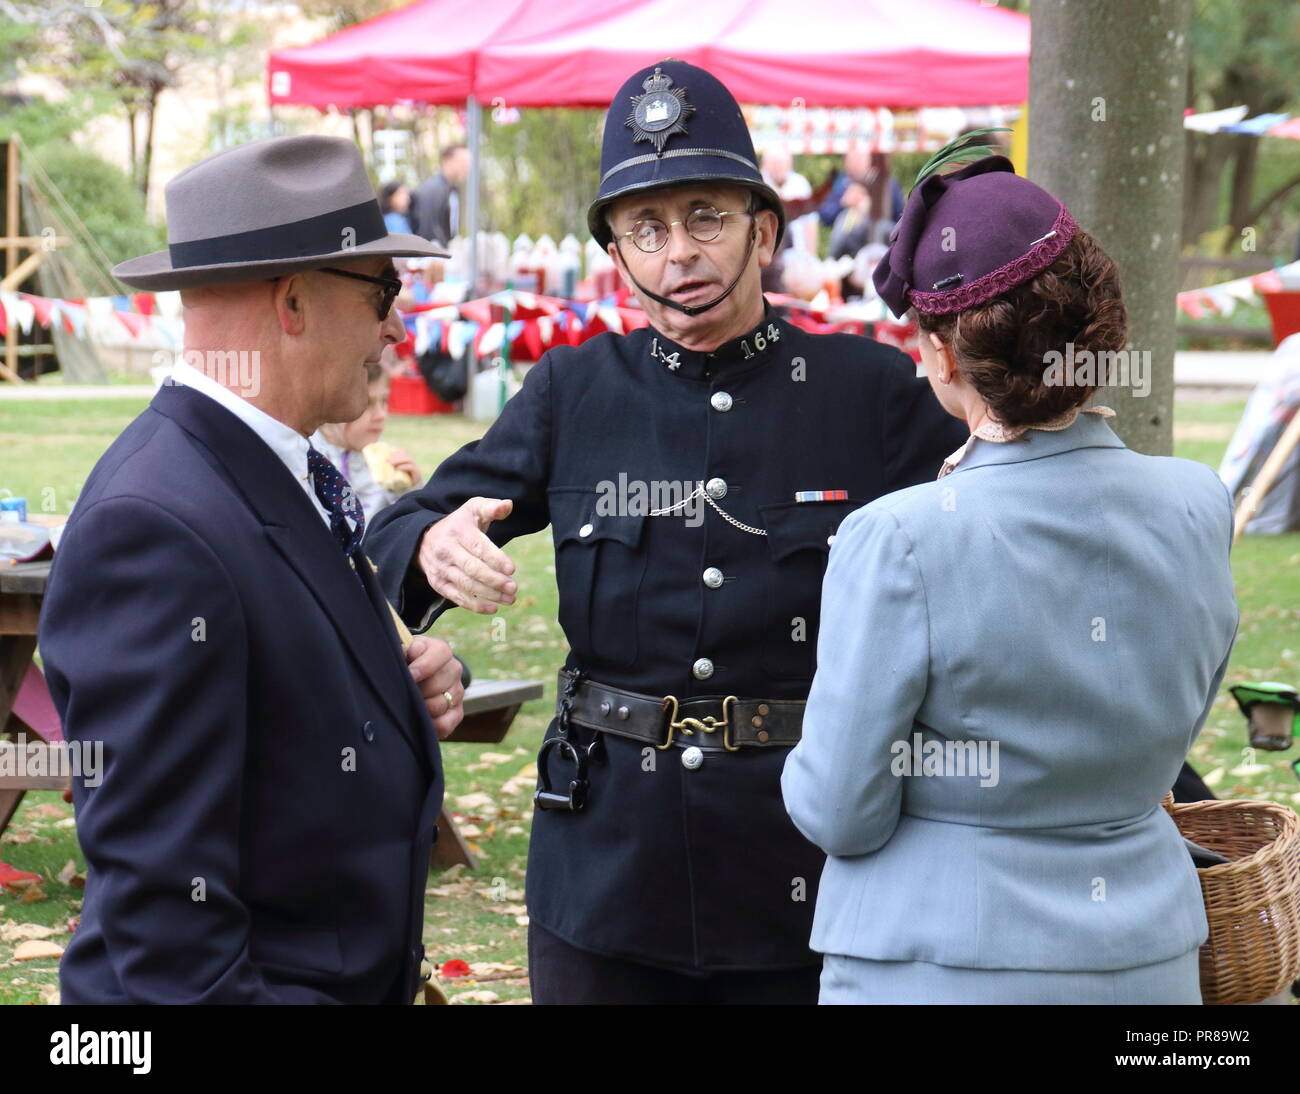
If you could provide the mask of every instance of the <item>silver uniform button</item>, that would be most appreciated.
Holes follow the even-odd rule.
[[[716,411],[723,412],[729,411],[733,405],[733,398],[728,392],[722,391],[717,391],[711,397],[711,405]]]
[[[716,500],[726,496],[728,488],[726,481],[719,477],[715,477],[708,480],[705,488],[710,497]]]
[[[698,658],[693,666],[693,675],[698,679],[706,679],[712,676],[714,669],[713,662],[708,658]]]
[[[721,570],[715,567],[708,567],[703,574],[703,582],[708,588],[715,589],[721,586],[724,580],[724,576]]]
[[[683,750],[681,757],[681,761],[684,768],[688,770],[696,770],[702,765],[704,758],[703,752],[699,747],[691,746]]]
[[[829,546],[833,545],[836,539],[836,535],[833,534],[828,537],[827,542]]]
[[[579,530],[579,536],[584,538],[589,536],[593,532],[594,528],[591,523],[585,523]]]

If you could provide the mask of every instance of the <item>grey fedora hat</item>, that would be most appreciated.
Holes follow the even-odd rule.
[[[343,260],[387,256],[449,257],[425,239],[406,233],[389,233],[357,147],[348,139],[305,135],[265,139],[223,150],[179,173],[165,187],[169,247],[116,265],[112,274],[127,285],[144,290],[168,290],[279,276]]]

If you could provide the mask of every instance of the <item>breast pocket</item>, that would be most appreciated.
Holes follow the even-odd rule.
[[[831,544],[844,517],[866,502],[849,500],[832,502],[783,503],[760,507],[775,575],[770,585],[771,603],[764,634],[762,665],[765,674],[782,679],[811,680],[816,666],[816,648],[823,580]]]
[[[641,545],[645,516],[610,513],[596,503],[601,495],[587,488],[552,488],[548,493],[556,556],[556,575],[559,594],[559,622],[576,656],[585,667],[601,662],[628,668],[638,656],[638,597],[647,562]]]

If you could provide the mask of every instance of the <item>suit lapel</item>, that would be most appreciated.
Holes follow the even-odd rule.
[[[263,523],[266,537],[303,580],[330,620],[418,758],[429,758],[437,754],[428,749],[432,728],[422,703],[412,710],[413,685],[384,604],[375,604],[368,563],[360,581],[307,496],[278,456],[244,423],[208,396],[180,385],[164,384],[153,401],[153,408],[171,418],[206,447],[226,471],[231,481]]]

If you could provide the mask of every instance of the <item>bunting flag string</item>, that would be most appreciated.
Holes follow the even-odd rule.
[[[575,346],[604,331],[620,334],[645,326],[649,320],[640,308],[630,305],[626,290],[601,299],[578,301],[508,289],[461,303],[416,303],[402,313],[417,356],[431,349],[458,357],[471,343],[480,356],[496,355],[508,341],[513,360],[535,360],[554,346]],[[34,328],[48,329],[59,322],[68,334],[93,340],[162,343],[178,350],[184,342],[179,292],[147,293],[78,299],[48,298],[20,292],[0,292],[0,338],[15,326],[29,337]],[[1278,291],[1300,276],[1300,261],[1271,270],[1176,294],[1177,307],[1193,319],[1209,314],[1229,316],[1241,302],[1258,303],[1260,294]],[[769,293],[772,302],[808,313],[809,317],[825,324],[883,318],[845,305],[813,304]]]
[[[1202,288],[1189,290],[1178,293],[1176,299],[1178,308],[1185,314],[1194,319],[1199,319],[1208,313],[1230,316],[1240,302],[1258,302],[1260,294],[1282,291],[1284,279],[1289,283],[1292,277],[1300,278],[1300,260],[1286,265],[1251,276],[1238,278]]]

